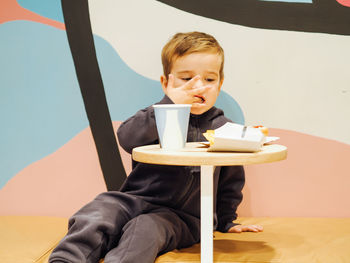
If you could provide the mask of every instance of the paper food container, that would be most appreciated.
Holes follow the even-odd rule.
[[[204,135],[209,142],[205,144],[209,145],[208,151],[227,151],[250,152],[255,152],[260,151],[263,144],[274,141],[280,138],[276,137],[266,137],[259,129],[251,127],[247,127],[239,124],[230,123],[226,123],[226,124],[217,129],[213,132],[205,133]]]

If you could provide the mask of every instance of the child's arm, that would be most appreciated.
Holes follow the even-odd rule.
[[[158,135],[155,120],[153,107],[151,106],[137,112],[136,114],[128,119],[122,123],[117,132],[119,142],[123,149],[129,153],[131,153],[133,148],[140,146],[151,144],[158,144]],[[172,104],[173,102],[166,96],[158,103],[163,104]]]
[[[237,217],[236,211],[238,206],[242,200],[242,191],[245,181],[245,175],[244,170],[242,166],[223,166],[221,168],[217,192],[217,208],[216,208],[218,220],[218,230],[222,232],[227,232],[229,229],[238,224],[232,223]]]
[[[236,210],[242,199],[242,190],[244,185],[245,179],[245,175],[244,170],[242,166],[229,166],[227,167],[221,167],[221,169],[218,187],[217,202],[218,230],[222,232],[238,233],[245,232],[259,232],[263,231],[263,227],[258,225],[242,225],[236,224],[232,222],[237,218]]]

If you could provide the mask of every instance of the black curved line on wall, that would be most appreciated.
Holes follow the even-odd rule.
[[[220,21],[246,26],[258,28],[308,32],[313,32],[346,35],[350,35],[350,8],[340,4],[335,0],[313,0],[313,3],[272,2],[256,0],[214,0],[156,0],[158,1],[187,12]]]
[[[61,0],[67,35],[74,63],[78,80],[86,111],[99,159],[100,164],[106,184],[108,190],[118,190],[127,176],[126,175],[116,140],[109,111],[96,55],[89,15],[88,0]]]

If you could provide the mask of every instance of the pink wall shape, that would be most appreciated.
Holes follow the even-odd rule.
[[[1,215],[34,215],[57,216],[67,217],[71,215],[85,203],[93,198],[99,193],[106,190],[101,171],[99,167],[96,150],[93,143],[90,129],[86,129],[54,153],[30,165],[24,169],[9,181],[0,191]]]
[[[281,137],[277,143],[288,146],[288,160],[274,163],[246,166],[246,185],[243,191],[244,199],[238,210],[239,216],[303,217],[350,217],[350,193],[348,189],[350,178],[347,164],[350,159],[350,145],[288,130],[270,129],[270,134]],[[87,128],[54,153],[33,164],[29,165],[7,183],[0,191],[0,215],[41,215],[69,217],[78,209],[91,200],[98,194],[106,190],[90,129]],[[131,160],[130,155],[121,150],[122,158],[128,175],[131,169]],[[119,126],[120,122],[113,122],[115,132]]]
[[[11,179],[0,191],[0,215],[31,215],[54,216],[68,217],[100,193],[107,190],[99,163],[97,154],[90,128],[86,128],[66,144],[52,154],[28,166]],[[130,155],[121,149],[123,161],[128,174],[131,169],[131,162]],[[116,132],[121,122],[112,122]]]
[[[350,0],[337,0],[338,4],[339,2],[340,4],[345,6],[350,7]]]
[[[65,31],[65,27],[64,23],[59,22],[42,16],[35,13],[22,7],[18,4],[16,0],[1,0],[0,3],[0,24],[3,23],[16,20],[27,20],[36,22],[52,26]]]
[[[243,192],[244,198],[238,212],[240,216],[252,216],[311,217],[350,217],[350,193],[349,189],[350,181],[350,174],[348,165],[350,158],[350,145],[334,141],[292,131],[279,129],[271,129],[271,134],[281,138],[277,143],[284,145],[288,147],[288,159],[280,162],[265,164],[246,166],[246,186]]]

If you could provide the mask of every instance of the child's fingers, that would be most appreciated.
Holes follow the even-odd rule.
[[[241,232],[258,232],[258,230],[254,227],[250,225],[246,226],[241,226],[240,228]]]
[[[190,94],[193,95],[197,95],[205,93],[207,90],[211,88],[211,86],[204,86],[202,87],[195,88],[188,90],[189,95]]]
[[[236,225],[236,226],[230,228],[228,232],[231,233],[241,233],[242,231],[242,229],[240,225]]]
[[[237,225],[231,228],[230,228],[228,232],[233,233],[250,232],[259,232],[263,231],[263,227],[258,225]]]
[[[261,231],[263,230],[263,227],[259,225],[252,225],[250,226],[259,231]]]
[[[263,227],[259,225],[256,225],[256,226],[259,231],[263,231]]]
[[[263,231],[263,228],[261,226],[255,225],[250,225],[248,226],[247,227],[247,231],[255,232],[259,232]]]
[[[174,88],[174,83],[175,79],[174,81],[174,75],[170,74],[169,73],[168,78],[167,88]]]
[[[200,77],[201,76],[197,75],[190,80],[184,84],[183,88],[186,90],[191,90],[192,88],[195,84],[200,78]]]
[[[259,230],[255,227],[253,226],[249,226],[249,228],[248,226],[246,231],[255,232],[259,232]]]

